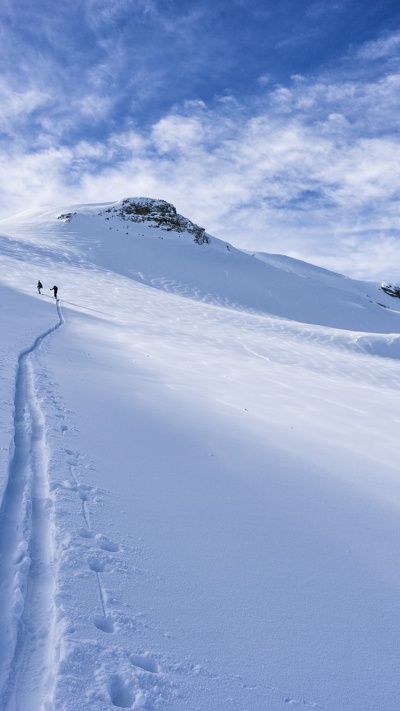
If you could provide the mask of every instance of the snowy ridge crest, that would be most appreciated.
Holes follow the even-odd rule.
[[[136,223],[148,223],[148,226],[168,231],[179,233],[185,232],[193,235],[195,244],[209,244],[210,238],[203,228],[178,213],[174,205],[164,200],[140,197],[136,198],[130,198],[123,199],[105,209],[97,214],[102,217],[106,215],[105,219],[109,220],[110,216],[119,218],[124,221],[128,221]],[[58,216],[58,219],[69,223],[79,212],[75,212],[64,213]]]

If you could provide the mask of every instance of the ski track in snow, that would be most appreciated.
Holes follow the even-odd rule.
[[[56,325],[38,336],[31,347],[19,354],[15,385],[14,414],[14,438],[8,472],[8,479],[0,509],[0,695],[1,708],[8,711],[45,708],[46,699],[52,691],[53,682],[51,659],[55,621],[54,592],[55,587],[54,564],[54,540],[52,504],[49,492],[47,447],[44,417],[37,394],[31,356],[46,338],[59,329],[64,321],[58,300],[56,304],[58,319]],[[25,692],[24,698],[19,696],[20,692]]]
[[[54,545],[52,505],[49,493],[47,448],[44,418],[36,392],[35,379],[31,356],[46,338],[59,329],[64,322],[59,302],[56,301],[58,323],[37,337],[31,347],[20,352],[15,382],[14,415],[14,437],[6,487],[0,509],[0,606],[2,614],[0,620],[0,691],[1,707],[4,711],[32,709],[39,709],[41,703],[51,691],[53,683],[50,658],[55,624],[54,595],[55,580],[53,567],[54,559]],[[29,689],[29,706],[18,697],[19,689]]]
[[[72,556],[70,542],[62,540],[63,532],[56,529],[55,512],[57,492],[64,490],[67,496],[78,495],[82,526],[75,532],[86,552],[86,566],[96,579],[98,609],[93,611],[90,623],[102,634],[112,635],[123,623],[103,584],[102,575],[113,569],[114,557],[120,547],[107,537],[92,530],[88,503],[98,493],[94,487],[82,483],[79,478],[80,454],[64,447],[62,451],[69,474],[69,482],[50,483],[51,460],[47,442],[45,419],[40,400],[42,396],[49,398],[55,407],[59,424],[57,438],[62,437],[69,431],[64,409],[49,384],[43,388],[43,373],[35,374],[31,357],[46,338],[57,331],[64,323],[59,299],[56,301],[58,323],[35,338],[32,346],[19,353],[15,382],[14,409],[14,432],[6,485],[0,511],[0,711],[50,711],[67,708],[70,701],[80,704],[82,708],[142,708],[152,696],[154,701],[160,698],[161,688],[158,664],[147,654],[132,653],[119,645],[101,644],[88,639],[69,645],[68,634],[74,626],[73,616],[64,613],[66,601],[57,574],[65,559],[69,569]],[[82,699],[80,688],[75,695],[71,687],[71,670],[77,662],[89,686],[93,687],[88,699]],[[69,688],[67,707],[62,700],[65,685]],[[97,670],[93,669],[94,660],[98,661]]]

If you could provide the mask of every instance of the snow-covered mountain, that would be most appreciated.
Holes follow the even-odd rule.
[[[90,265],[166,291],[212,304],[273,315],[300,322],[353,330],[380,333],[397,332],[400,303],[383,292],[378,284],[357,281],[281,255],[249,254],[207,234],[204,229],[177,214],[175,208],[165,201],[142,198],[131,198],[110,204],[63,206],[21,215],[2,222],[5,232],[19,235],[20,239],[12,244],[16,255],[29,244],[35,243],[35,256],[41,274],[49,259],[59,264],[58,269],[74,265],[77,257]],[[37,232],[42,235],[38,245]]]
[[[281,255],[249,254],[211,236],[162,200],[130,198],[116,203],[62,206],[25,213],[0,223],[0,371],[2,386],[0,418],[0,707],[1,711],[103,711],[116,708],[185,711],[279,711],[290,707],[337,711],[397,711],[399,699],[397,630],[400,506],[398,425],[400,302],[371,282],[360,282]],[[42,294],[36,292],[38,278],[45,285]],[[49,289],[58,285],[58,301]]]

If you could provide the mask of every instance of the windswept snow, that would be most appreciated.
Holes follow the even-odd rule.
[[[151,203],[151,218],[137,221],[119,213],[124,203],[57,207],[26,213],[0,223],[0,306],[2,400],[0,414],[1,471],[0,548],[0,707],[2,711],[50,711],[130,709],[189,711],[281,711],[292,708],[326,711],[399,711],[398,669],[400,492],[398,467],[400,304],[373,283],[359,282],[283,256],[245,253],[204,233],[209,241],[197,245],[190,221],[173,214],[185,232],[152,218],[163,201],[139,201],[140,209]],[[59,285],[59,302],[49,295],[52,284]],[[38,278],[45,286],[43,296],[34,292]]]

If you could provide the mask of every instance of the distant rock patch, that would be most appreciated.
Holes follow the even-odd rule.
[[[393,284],[389,283],[382,283],[381,285],[381,289],[386,293],[392,296],[400,298],[400,285]]]
[[[73,213],[67,213],[59,215],[57,219],[62,220],[65,222],[70,222],[73,216],[74,217],[77,213],[75,212]]]

